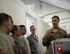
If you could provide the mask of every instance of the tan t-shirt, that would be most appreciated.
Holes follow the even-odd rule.
[[[9,54],[14,54],[13,48],[14,44],[14,42],[12,38],[10,38],[12,37],[7,34],[3,32],[0,32],[0,49],[7,49],[8,53]]]
[[[27,53],[27,54],[31,54],[29,43],[27,39],[22,35],[19,37],[18,38],[19,42],[21,46],[26,47]]]

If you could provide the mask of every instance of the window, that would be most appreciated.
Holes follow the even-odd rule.
[[[31,34],[30,30],[30,26],[34,25],[36,28],[37,24],[37,19],[36,19],[30,15],[28,14],[26,14],[26,26],[27,32],[26,36],[30,35]]]

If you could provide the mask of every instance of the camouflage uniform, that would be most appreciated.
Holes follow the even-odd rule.
[[[46,46],[47,48],[47,53],[45,54],[53,54],[52,51],[51,44],[50,44],[52,40],[54,40],[60,38],[66,38],[67,36],[66,30],[65,32],[63,29],[62,29],[58,27],[57,30],[57,32],[54,32],[54,28],[51,29],[47,31],[47,34],[43,37],[42,42],[43,46]]]

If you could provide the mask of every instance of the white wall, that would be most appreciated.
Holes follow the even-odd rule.
[[[26,12],[27,13],[34,17],[35,18],[37,18],[37,15],[30,9],[25,6],[27,5],[25,5],[19,0],[0,0],[0,12],[4,12],[12,16],[14,23],[14,24],[21,25],[19,24],[24,24],[25,26],[26,22],[26,18],[25,20],[26,16]]]
[[[46,49],[47,48],[43,46],[42,43],[42,39],[46,31],[51,28],[49,25],[40,19],[38,19],[38,20],[37,24],[38,22],[37,26],[38,32],[39,42],[40,50],[41,54],[44,54]]]
[[[19,25],[20,24],[25,24],[25,11],[23,7],[15,2],[14,0],[1,0],[3,1],[0,0],[1,1],[0,4],[1,5],[3,6],[0,6],[3,10],[0,11],[3,12],[4,12],[12,16],[14,23],[15,24]],[[20,4],[21,4],[21,3],[20,2]]]
[[[3,9],[2,0],[0,0],[0,12],[3,12]]]

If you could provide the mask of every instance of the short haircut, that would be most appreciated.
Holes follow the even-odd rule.
[[[31,28],[30,29],[33,27],[36,27],[33,25],[29,27]]]
[[[58,16],[53,16],[52,19],[57,18],[59,20],[60,20]]]
[[[9,15],[5,13],[0,13],[0,27],[2,25],[4,21],[8,21],[10,18],[12,23],[13,23],[12,17]]]
[[[12,35],[13,34],[15,33],[13,32],[18,30],[17,25],[14,25],[12,30],[11,31]]]
[[[19,25],[20,28],[25,27],[25,25]]]

